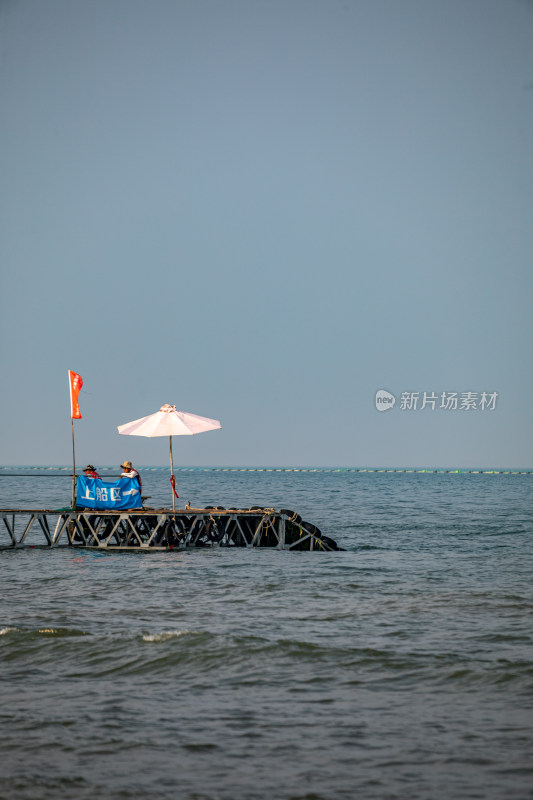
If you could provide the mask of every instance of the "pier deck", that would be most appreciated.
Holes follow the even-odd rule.
[[[285,550],[311,550],[332,551],[340,549],[334,540],[322,534],[317,527],[302,520],[297,513],[287,510],[277,511],[271,508],[229,509],[215,508],[195,509],[187,508],[178,510],[166,509],[146,509],[125,511],[0,509],[0,550],[42,547],[52,548],[64,546],[113,550],[163,550],[199,547],[264,547]]]

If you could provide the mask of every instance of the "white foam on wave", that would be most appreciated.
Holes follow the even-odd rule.
[[[187,630],[177,630],[175,631],[163,631],[158,633],[152,634],[142,634],[143,641],[150,642],[162,642],[185,635],[190,632]]]
[[[14,627],[3,627],[5,628],[0,628],[0,635],[4,635],[8,633],[13,631],[17,631],[18,629]]]

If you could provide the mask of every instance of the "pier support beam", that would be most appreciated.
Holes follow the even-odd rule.
[[[0,509],[0,517],[7,534],[0,535],[0,549],[8,549],[39,546],[50,547],[68,546],[114,550],[123,548],[145,550],[184,549],[194,547],[263,547],[285,550],[315,550],[330,551],[340,549],[332,539],[323,535],[318,528],[301,520],[295,512],[255,507],[249,510],[216,508],[171,510],[166,509],[119,511],[72,510],[65,511],[10,509]]]

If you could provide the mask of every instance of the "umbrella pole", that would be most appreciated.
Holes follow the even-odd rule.
[[[172,436],[169,436],[170,463],[171,475],[171,490],[172,496],[173,512],[175,512],[175,499],[173,487],[172,483],[173,473],[173,465],[172,442]]]

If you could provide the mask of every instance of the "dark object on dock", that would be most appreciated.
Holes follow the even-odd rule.
[[[195,509],[187,507],[180,510],[160,509],[119,511],[69,510],[20,510],[0,509],[0,517],[8,533],[10,543],[0,543],[0,549],[9,549],[40,546],[33,541],[35,532],[44,534],[46,547],[68,546],[107,549],[135,548],[145,550],[185,549],[191,547],[264,547],[288,550],[317,550],[328,551],[341,550],[333,539],[324,536],[316,526],[302,521],[299,515],[286,509],[279,511],[269,508],[254,507],[248,510],[215,508]]]

